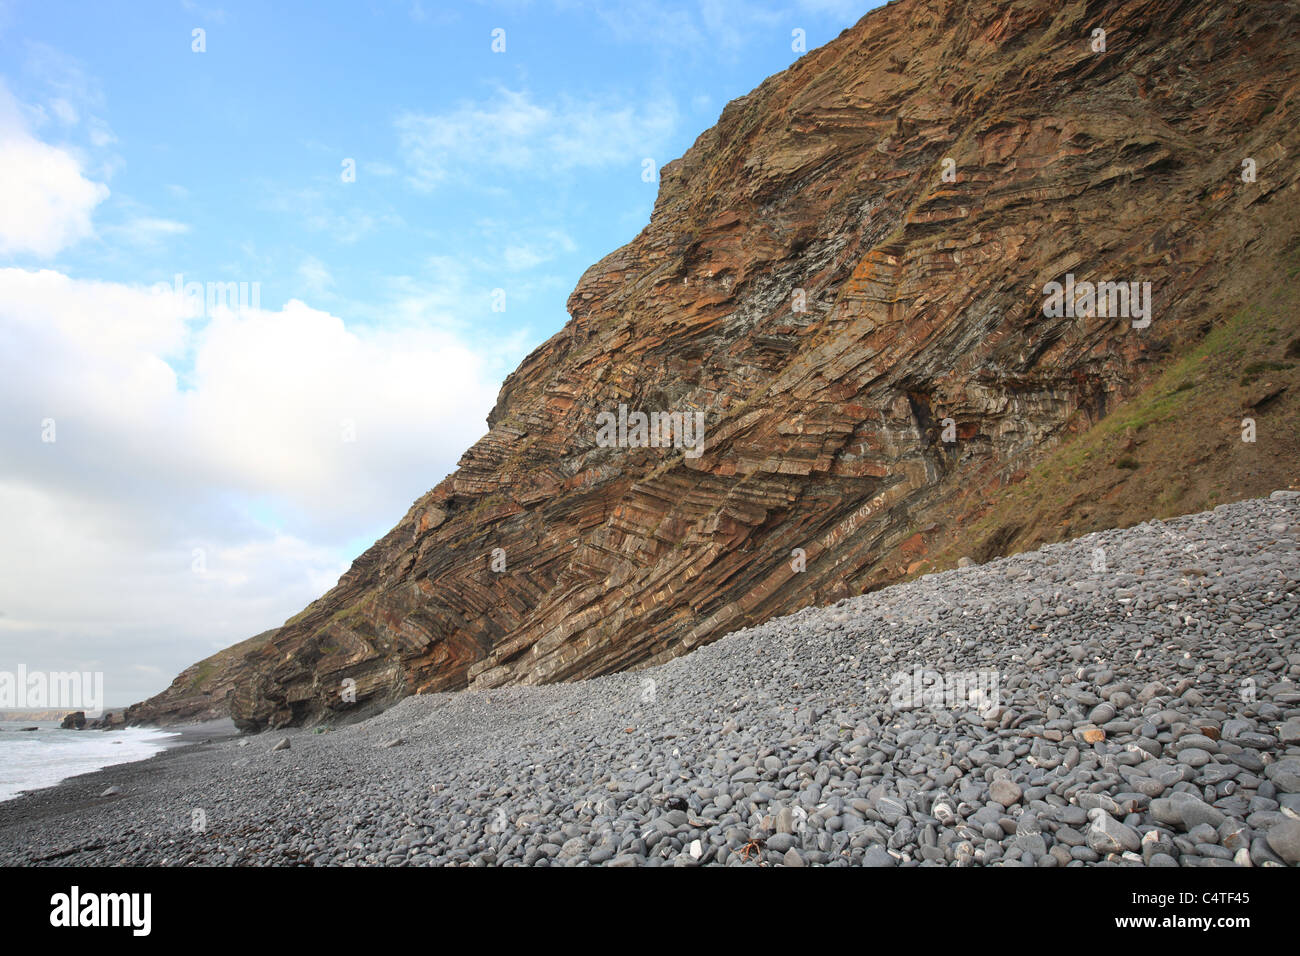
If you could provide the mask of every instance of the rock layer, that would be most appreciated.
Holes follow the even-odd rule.
[[[249,655],[266,644],[277,631],[271,629],[224,650],[187,668],[178,675],[167,689],[150,699],[126,708],[121,721],[133,725],[179,725],[205,722],[230,717],[230,701],[233,696],[235,681],[247,678],[247,660]]]
[[[1036,0],[999,4],[906,0],[884,7],[729,106],[682,158],[664,166],[651,222],[637,238],[586,271],[568,301],[571,320],[506,379],[483,438],[330,591],[237,663],[231,711],[246,730],[360,714],[412,693],[577,679],[663,661],[772,616],[870,590],[907,574],[954,528],[953,514],[978,511],[1056,442],[1101,420],[1246,301],[1242,275],[1265,281],[1294,255],[1300,18],[1294,5],[1149,0],[1068,5]],[[600,447],[597,415],[620,407],[647,412],[705,413],[704,449]],[[1045,316],[1044,287],[1074,280],[1150,283],[1151,323],[1079,303],[1079,315]],[[1094,50],[1093,29],[1106,29],[1105,51]],[[1254,182],[1242,181],[1245,158],[1253,160]]]

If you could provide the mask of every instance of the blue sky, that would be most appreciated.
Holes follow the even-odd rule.
[[[496,3],[372,2],[348,3],[0,2],[0,523],[11,531],[0,568],[0,668],[103,668],[115,704],[157,692],[186,664],[290,616],[323,591],[481,436],[501,378],[568,319],[563,304],[583,270],[633,237],[648,221],[658,182],[642,173],[681,155],[730,101],[794,62],[793,30],[813,49],[855,22],[873,5],[826,0],[587,3],[562,0]],[[258,307],[187,309],[155,288],[180,274],[185,282],[258,284]],[[493,52],[494,30],[504,30],[504,52]]]

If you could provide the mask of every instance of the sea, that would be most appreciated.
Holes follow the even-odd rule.
[[[118,764],[144,759],[165,748],[167,740],[177,735],[168,731],[145,728],[129,728],[109,731],[91,730],[61,730],[57,721],[0,720],[0,801],[12,799],[23,792],[52,786],[70,777]],[[37,731],[22,731],[23,727],[37,727]]]

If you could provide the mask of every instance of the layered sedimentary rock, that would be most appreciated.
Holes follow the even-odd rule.
[[[136,725],[173,725],[202,722],[230,716],[232,698],[236,681],[247,679],[249,673],[246,661],[249,655],[263,647],[276,633],[276,629],[271,629],[221,651],[187,668],[178,675],[167,689],[146,701],[128,707],[118,719],[107,713],[100,725],[110,725],[123,722]]]
[[[1004,3],[904,0],[881,9],[728,107],[682,158],[664,166],[651,222],[633,241],[587,270],[567,302],[571,320],[505,380],[486,435],[332,589],[237,663],[231,706],[246,729],[355,715],[416,692],[576,679],[663,660],[771,616],[865,591],[905,576],[1059,441],[1102,420],[1258,292],[1256,285],[1295,269],[1300,28],[1295,4],[1137,0],[1064,5],[1048,0]],[[599,414],[633,411],[705,415],[702,448],[608,447],[597,439]],[[1150,316],[1084,297],[1045,315],[1045,286],[1068,283],[1128,282],[1150,291]],[[1216,426],[1237,429],[1242,409],[1228,408]]]

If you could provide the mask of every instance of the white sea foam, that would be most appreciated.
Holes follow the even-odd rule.
[[[24,791],[52,786],[69,777],[114,765],[146,758],[162,749],[166,740],[175,734],[155,729],[133,728],[112,731],[84,730],[60,730],[57,724],[45,722],[0,721],[0,800],[11,799]],[[23,732],[18,728],[39,726],[36,732]]]

